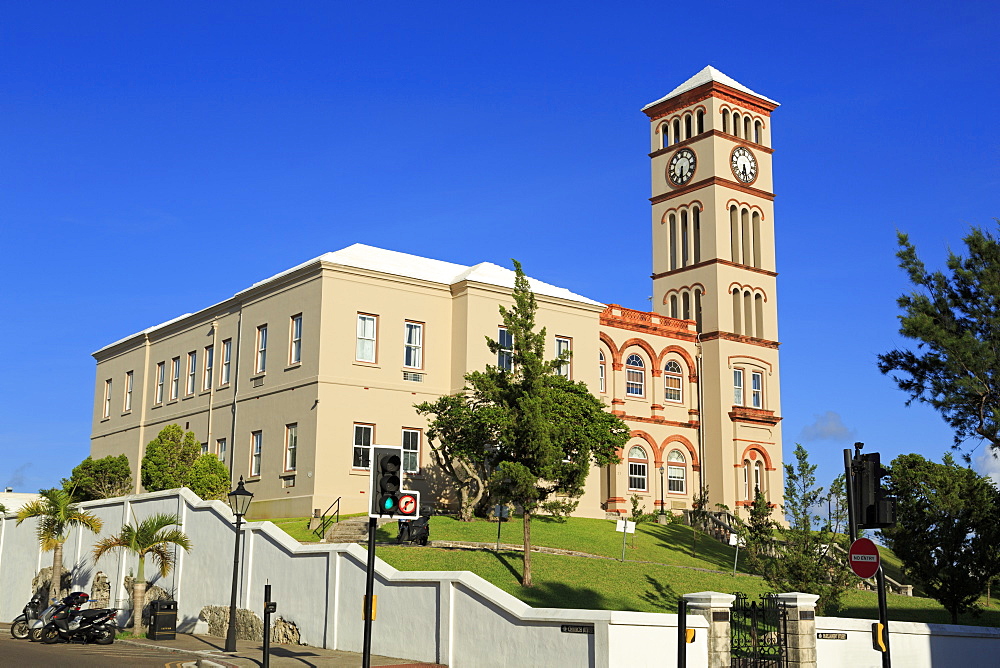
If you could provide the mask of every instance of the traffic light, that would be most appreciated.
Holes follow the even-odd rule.
[[[401,480],[400,481],[402,448],[396,447],[373,446],[370,463],[370,490],[372,499],[369,516],[377,518],[387,516],[392,517],[398,514]]]
[[[854,497],[856,502],[857,524],[860,528],[871,529],[890,527],[896,525],[895,512],[895,498],[889,497],[881,485],[881,480],[888,472],[880,466],[880,453],[859,454],[854,458]]]

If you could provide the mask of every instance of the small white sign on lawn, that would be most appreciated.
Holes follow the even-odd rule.
[[[634,535],[635,531],[636,523],[634,522],[622,519],[618,519],[616,523],[616,532],[633,533]]]

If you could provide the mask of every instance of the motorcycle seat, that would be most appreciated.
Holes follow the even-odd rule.
[[[79,613],[83,618],[87,618],[101,616],[106,614],[111,611],[108,609],[89,609],[87,610],[83,610]]]

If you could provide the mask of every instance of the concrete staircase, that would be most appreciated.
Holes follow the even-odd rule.
[[[366,542],[368,537],[368,517],[355,517],[342,520],[338,522],[331,524],[327,530],[321,542],[332,543],[357,543]],[[390,519],[382,520],[378,520],[378,527],[395,520]]]

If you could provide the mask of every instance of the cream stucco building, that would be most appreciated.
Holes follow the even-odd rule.
[[[401,445],[410,486],[445,496],[448,482],[432,465],[424,435],[426,424],[412,405],[462,388],[465,372],[505,361],[489,353],[483,338],[503,339],[498,305],[510,306],[514,272],[488,263],[469,267],[357,244],[319,257],[256,284],[222,302],[129,336],[94,353],[97,364],[91,455],[128,454],[136,479],[145,444],[169,423],[194,432],[206,450],[226,462],[234,479],[242,475],[255,495],[254,517],[306,516],[340,498],[342,513],[367,509],[367,452],[372,444]],[[633,430],[620,465],[592,471],[577,514],[598,517],[626,512],[633,494],[652,512],[662,497],[668,509],[688,508],[699,485],[709,485],[712,502],[741,508],[758,485],[773,502],[781,501],[781,442],[770,135],[770,113],[777,104],[708,67],[644,110],[650,120],[652,181],[653,313],[602,304],[564,289],[532,280],[551,357],[568,348],[573,358],[565,372],[588,385]]]

